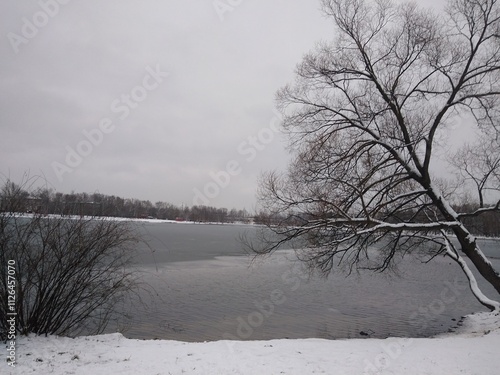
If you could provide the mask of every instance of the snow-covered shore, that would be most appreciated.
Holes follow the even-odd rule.
[[[200,343],[190,343],[160,340],[138,340],[128,339],[119,334],[112,334],[72,339],[59,337],[21,337],[16,341],[16,368],[7,365],[7,347],[0,354],[0,374],[73,374],[77,375],[118,374],[122,375],[193,374],[213,375],[234,374],[270,375],[281,374],[334,374],[339,375],[362,374],[472,374],[491,375],[500,373],[500,357],[497,350],[500,345],[500,316],[492,313],[480,313],[468,316],[458,332],[437,337],[413,339],[409,338],[332,340],[314,339],[257,341],[223,341]]]
[[[181,220],[160,219],[154,218],[134,218],[122,217],[100,216],[90,216],[70,215],[49,214],[40,216],[44,218],[59,219],[70,219],[77,220],[81,219],[88,220],[105,220],[125,222],[147,223],[177,224],[209,225],[241,225],[262,226],[257,224],[239,221],[231,222],[213,222]],[[30,219],[36,216],[38,214],[28,213],[23,213],[10,212],[6,213],[0,213],[0,214]]]

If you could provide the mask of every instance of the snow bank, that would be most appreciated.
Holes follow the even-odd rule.
[[[70,215],[66,215],[62,216],[58,214],[48,214],[40,216],[44,218],[66,219],[70,219],[77,220],[82,219],[89,220],[93,219],[100,220],[104,220],[124,222],[131,222],[154,223],[165,223],[207,225],[217,225],[256,226],[260,226],[262,225],[251,223],[247,223],[239,221],[231,222],[207,222],[183,220],[158,219],[152,218],[131,218],[121,217],[99,216],[90,216]],[[30,213],[6,213],[11,216],[26,218],[31,219],[37,214]],[[0,213],[0,215],[5,215],[5,213]]]
[[[362,374],[477,374],[486,375],[499,373],[500,361],[498,350],[500,343],[500,316],[490,313],[479,313],[466,318],[459,332],[432,338],[413,339],[409,338],[331,340],[315,339],[256,341],[222,341],[202,343],[190,343],[160,340],[140,340],[126,339],[120,333],[72,339],[59,337],[26,337],[18,339],[16,349],[17,361],[15,369],[6,363],[7,348],[0,353],[0,374],[52,374],[99,375],[118,374],[122,375],[161,374],[201,374],[205,375],[244,374],[274,375],[279,374],[334,374],[339,375]]]

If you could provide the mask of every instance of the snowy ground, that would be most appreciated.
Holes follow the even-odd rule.
[[[187,343],[174,341],[138,340],[126,339],[120,334],[113,334],[80,338],[40,337],[18,338],[16,345],[16,367],[12,368],[7,364],[8,346],[0,353],[0,374],[69,374],[102,375],[117,374],[123,375],[192,374],[214,375],[233,374],[252,374],[263,375],[270,374],[334,374],[339,375],[362,374],[433,374],[445,375],[456,374],[500,374],[500,357],[497,352],[500,345],[500,315],[481,313],[466,317],[460,332],[433,338],[410,339],[406,338],[334,340],[315,339],[258,341],[224,341],[201,343]]]

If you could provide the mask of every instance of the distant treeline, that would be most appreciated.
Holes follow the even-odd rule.
[[[474,216],[464,217],[462,220],[467,227],[473,234],[477,236],[500,237],[500,210],[485,212],[478,216]],[[473,204],[461,204],[463,205],[452,207],[459,213],[471,213],[476,211],[480,206]]]
[[[500,237],[500,209],[483,212],[479,215],[473,214],[479,209],[479,205],[465,203],[461,204],[452,205],[453,209],[459,214],[469,214],[469,216],[464,216],[460,219],[467,227],[472,234],[476,236],[495,237]],[[344,216],[337,216],[329,211],[318,211],[316,212],[301,212],[277,213],[270,215],[264,212],[257,213],[254,217],[254,222],[271,226],[302,226],[315,221],[319,222],[338,219],[344,219]],[[385,218],[382,212],[378,218],[394,224],[408,222],[430,223],[431,221],[425,214],[415,210],[409,210],[400,213],[397,217],[393,217],[389,219]],[[436,213],[437,220],[447,220]],[[492,205],[489,208],[493,208],[497,206]],[[487,205],[483,208],[488,208]]]
[[[97,193],[74,193],[66,194],[45,188],[28,191],[13,182],[8,181],[2,188],[0,192],[0,211],[46,214],[52,214],[64,216],[72,215],[89,216],[98,216],[132,218],[150,218],[168,220],[204,222],[248,222],[252,221],[252,215],[245,210],[230,209],[205,206],[180,207],[170,203],[162,202],[153,203],[149,200],[127,199],[116,196]]]
[[[40,188],[30,191],[8,180],[0,190],[0,211],[46,214],[52,214],[64,216],[76,215],[83,216],[137,218],[202,222],[216,222],[221,223],[240,222],[262,224],[302,225],[312,215],[316,218],[324,218],[325,212],[317,215],[309,213],[297,213],[293,215],[283,213],[270,215],[264,212],[252,214],[245,210],[230,209],[207,206],[177,206],[173,204],[159,201],[153,204],[150,200],[129,199],[97,193],[62,193],[46,188]],[[500,237],[500,211],[493,211],[476,216],[466,217],[462,219],[471,230],[474,235]],[[473,212],[479,207],[469,204],[454,205],[456,212]]]

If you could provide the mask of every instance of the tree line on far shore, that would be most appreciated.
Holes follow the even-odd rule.
[[[7,212],[37,213],[43,215],[82,216],[137,218],[145,218],[167,220],[228,223],[233,222],[243,222],[248,223],[253,220],[253,215],[244,209],[231,209],[206,206],[178,206],[174,204],[160,201],[153,203],[148,200],[131,199],[98,193],[61,193],[48,188],[31,189],[8,180],[0,189],[0,212]]]
[[[291,218],[274,213],[272,215],[264,211],[251,213],[244,209],[230,209],[199,205],[189,206],[178,206],[171,203],[159,201],[153,204],[150,200],[132,199],[98,193],[61,193],[48,188],[28,189],[9,180],[0,189],[0,212],[11,212],[36,213],[44,215],[112,217],[170,220],[202,222],[231,223],[238,222],[261,224],[266,224],[287,221],[291,225],[299,225],[305,219],[304,214],[298,213]],[[477,217],[465,218],[475,235],[500,237],[500,213],[492,211]],[[458,211],[474,211],[473,203],[463,202],[452,206]]]

